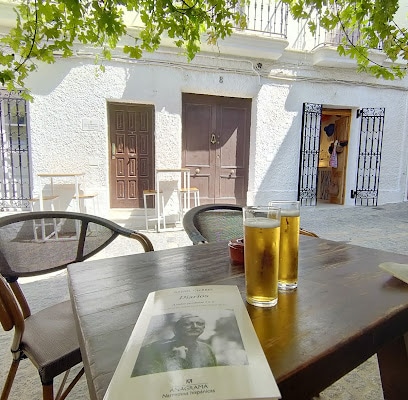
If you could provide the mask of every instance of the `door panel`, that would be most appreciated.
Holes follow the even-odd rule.
[[[217,202],[246,204],[247,180],[248,173],[250,118],[251,100],[234,98],[188,94],[183,94],[183,165],[189,167],[191,171],[191,185],[200,188],[200,197],[202,204],[209,204]]]
[[[222,145],[219,148],[220,162],[219,171],[221,184],[220,185],[219,199],[225,200],[227,202],[235,202],[234,199],[245,199],[247,187],[245,185],[246,163],[246,157],[249,153],[246,138],[245,128],[249,125],[246,120],[248,116],[242,108],[234,107],[222,107],[221,140]]]
[[[199,187],[201,199],[207,198],[212,191],[213,179],[213,175],[215,171],[215,167],[212,153],[210,150],[211,144],[208,137],[208,132],[212,132],[213,120],[215,117],[215,108],[210,104],[204,104],[186,103],[183,112],[184,116],[183,135],[183,147],[188,149],[188,153],[184,154],[183,166],[190,167],[191,177],[191,186]],[[190,134],[192,132],[195,134]]]
[[[143,206],[143,190],[154,188],[154,106],[146,105],[118,104],[110,103],[108,107],[109,121],[109,134],[111,150],[110,159],[110,200],[112,208],[139,208]]]

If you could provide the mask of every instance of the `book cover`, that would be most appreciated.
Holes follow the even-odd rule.
[[[121,400],[140,399],[147,400],[170,399],[224,400],[271,400],[280,398],[280,392],[255,332],[244,303],[236,286],[218,285],[181,287],[157,291],[149,294],[103,400]]]

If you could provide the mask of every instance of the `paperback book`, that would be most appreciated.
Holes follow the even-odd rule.
[[[391,262],[385,262],[380,264],[379,263],[379,267],[384,270],[406,283],[408,283],[408,264],[404,264]]]
[[[281,398],[276,382],[260,344],[237,286],[221,285],[210,285],[173,288],[154,292],[149,294],[105,395],[103,400],[128,400],[132,399],[155,400],[163,399],[226,400],[272,400]]]

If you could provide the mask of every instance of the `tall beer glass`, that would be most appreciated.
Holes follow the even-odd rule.
[[[279,257],[280,225],[280,212],[279,208],[267,206],[249,206],[243,208],[244,228],[244,247],[246,290],[246,296],[247,302],[253,305],[261,307],[271,307],[277,304],[278,298],[278,279]]]
[[[269,203],[270,206],[279,207],[281,210],[280,246],[278,286],[280,290],[291,290],[297,288],[298,278],[298,262],[299,240],[300,218],[300,201],[273,201]]]

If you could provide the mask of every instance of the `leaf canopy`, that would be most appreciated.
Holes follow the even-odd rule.
[[[343,38],[337,49],[339,54],[351,57],[357,61],[358,71],[370,73],[378,78],[388,79],[403,78],[407,71],[408,49],[408,36],[406,16],[404,14],[404,24],[398,24],[395,19],[399,9],[399,0],[354,0],[350,1],[342,0],[282,0],[289,5],[290,11],[294,18],[299,20],[304,19],[309,20],[312,33],[315,28],[313,21],[316,13],[321,27],[329,31],[339,26],[343,34]],[[391,64],[384,66],[374,62],[370,50],[379,48],[388,58]]]
[[[235,25],[244,28],[245,20],[239,11],[247,0],[183,0],[179,1],[163,0],[75,0],[56,1],[52,0],[28,0],[15,2],[16,25],[5,35],[0,38],[0,85],[5,85],[10,91],[19,88],[24,88],[24,82],[30,72],[37,69],[36,62],[54,63],[56,55],[68,58],[74,54],[76,43],[91,45],[100,50],[99,59],[110,59],[112,50],[118,47],[121,39],[126,38],[127,42],[123,47],[124,53],[134,58],[141,58],[143,51],[156,51],[161,43],[161,37],[165,33],[173,40],[178,47],[183,48],[190,61],[199,50],[202,33],[208,36],[208,41],[212,43],[231,34]],[[130,26],[124,20],[130,15],[140,19],[144,25],[140,30]]]
[[[29,73],[37,69],[37,62],[55,63],[55,56],[69,57],[74,55],[78,43],[95,47],[100,52],[97,56],[103,68],[103,60],[111,59],[112,51],[120,46],[129,57],[141,58],[144,51],[154,52],[160,45],[164,34],[173,40],[176,46],[183,49],[190,61],[200,49],[200,44],[203,36],[210,45],[232,34],[235,26],[244,29],[246,25],[245,6],[251,0],[66,0],[62,1],[48,0],[13,1],[16,23],[8,33],[0,37],[0,84],[11,90],[25,88],[25,81]],[[294,19],[306,20],[311,33],[316,33],[317,22],[328,31],[340,26],[344,34],[343,42],[338,46],[338,52],[357,60],[359,70],[387,79],[403,78],[406,73],[408,54],[408,31],[394,21],[399,8],[398,0],[281,0],[288,5]],[[381,48],[391,61],[404,61],[387,67],[377,64],[370,59],[369,48]],[[129,23],[129,15],[139,19],[142,27],[136,27]],[[349,35],[357,30],[360,34],[357,42],[351,42]]]

